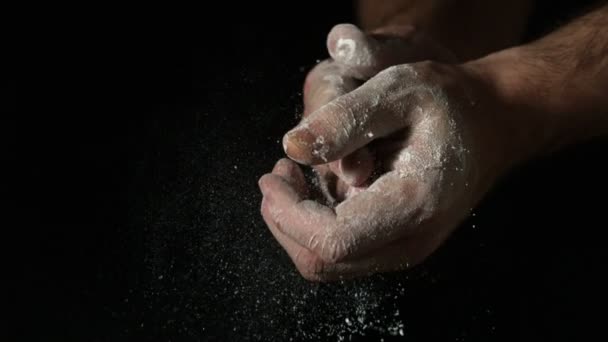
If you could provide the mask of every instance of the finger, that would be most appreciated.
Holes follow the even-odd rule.
[[[321,192],[324,197],[328,206],[332,207],[341,200],[339,193],[337,192],[337,188],[338,182],[341,182],[337,177],[330,169],[328,164],[322,164],[313,166],[313,170],[315,171],[318,188]]]
[[[366,182],[372,174],[374,170],[374,157],[367,147],[362,147],[351,154],[337,161],[329,163],[330,168],[342,181],[351,186],[359,186]]]
[[[327,60],[316,65],[307,76],[304,85],[304,117],[338,97],[347,93],[353,90],[359,86],[360,82],[348,75],[343,67],[331,61]]]
[[[422,229],[426,218],[424,208],[427,191],[416,179],[402,179],[399,171],[391,171],[381,177],[365,190],[353,196],[342,202],[335,208],[337,220],[334,234],[334,238],[348,237],[343,241],[333,243],[340,246],[343,250],[338,253],[343,258],[354,258],[401,238],[412,235]]]
[[[366,187],[364,183],[361,187],[355,187],[348,184],[341,179],[334,173],[330,169],[329,164],[324,164],[322,165],[318,165],[313,167],[317,176],[316,177],[318,187],[325,199],[328,206],[333,208],[337,204],[356,192],[362,190]]]
[[[396,229],[393,225],[399,224],[403,221],[401,216],[410,214],[404,204],[406,196],[397,189],[398,182],[388,176],[375,182],[369,189],[340,204],[336,209],[338,216],[330,209],[315,202],[302,199],[288,182],[278,175],[272,174],[266,174],[260,180],[260,187],[273,222],[282,233],[288,236],[301,246],[312,251],[327,263],[335,263],[370,250],[397,238]],[[376,196],[371,196],[367,193],[381,191],[386,198],[382,203],[365,201],[368,199],[377,200]],[[415,202],[420,202],[410,197]]]
[[[304,278],[317,281],[321,280],[319,275],[323,273],[324,262],[320,258],[308,249],[299,244],[285,234],[281,232],[267,204],[270,196],[265,195],[262,201],[261,212],[264,220],[275,238],[287,253],[290,258]],[[290,194],[294,200],[298,201],[307,196],[308,192],[304,175],[297,164],[288,159],[281,159],[275,165],[273,169],[272,174],[282,178],[280,179],[293,188],[294,193]],[[260,181],[260,187],[264,193],[268,193],[265,186],[264,176]]]
[[[397,171],[392,171],[379,179],[366,190],[346,200],[336,207],[336,214],[328,208],[310,200],[302,200],[285,180],[277,175],[267,174],[261,178],[260,184],[271,219],[276,224],[277,229],[301,246],[313,252],[328,264],[342,263],[359,257],[399,239],[415,235],[431,226],[425,211],[427,189],[424,184],[415,179],[403,180]]]
[[[281,177],[292,186],[300,198],[309,198],[309,190],[307,186],[305,177],[302,171],[298,165],[292,161],[286,158],[281,158],[275,165],[272,171],[272,173],[277,175]]]
[[[347,93],[355,89],[359,84],[355,79],[346,75],[343,68],[332,62],[328,61],[324,61],[317,65],[309,74],[305,82],[304,93],[304,113],[303,117],[306,117],[312,112],[338,97]],[[373,157],[365,147],[351,156],[345,157],[343,161],[333,163],[332,169],[340,179],[350,185],[356,186],[366,181],[373,171]],[[329,196],[326,192],[326,196],[333,201],[335,196]],[[344,170],[343,174],[340,170]]]
[[[338,24],[330,32],[327,39],[327,46],[330,56],[338,63],[347,67],[350,74],[359,79],[368,79],[388,67],[399,64],[415,62],[425,60],[433,60],[445,62],[455,62],[456,58],[450,51],[435,43],[429,36],[409,25],[384,27],[367,34],[351,24]]]
[[[278,175],[272,174],[266,174],[260,180],[259,184],[269,209],[270,214],[278,229],[301,245],[315,252],[323,258],[321,251],[322,247],[322,243],[321,239],[330,231],[335,224],[335,214],[331,209],[316,202],[309,200],[303,200],[288,182]]]
[[[400,86],[404,87],[416,77],[415,71],[405,65],[400,67],[387,69],[376,76],[357,89],[334,100],[308,116],[284,136],[283,143],[286,154],[295,161],[306,164],[322,164],[342,158],[346,156],[377,138],[384,137],[407,126],[411,120],[411,113],[414,106],[413,95],[419,95],[413,91],[395,91],[395,87]],[[403,98],[393,98],[397,94],[403,94]],[[398,108],[394,103],[400,104]]]
[[[280,231],[273,220],[268,207],[267,202],[263,199],[261,210],[263,218],[272,234],[277,241],[286,252],[296,267],[299,273],[306,279],[312,281],[333,281],[341,279],[347,279],[359,276],[370,274],[389,265],[381,265],[373,260],[365,260],[357,262],[331,264],[326,262],[313,252],[297,243],[288,236]],[[390,261],[395,263],[395,260]]]
[[[298,164],[288,159],[284,158],[276,163],[272,173],[281,177],[294,188],[300,199],[309,198],[310,193],[303,173]],[[325,196],[329,203],[336,203],[343,200],[350,189],[350,187],[346,184],[337,180],[335,174],[332,173],[327,165],[319,165],[317,172],[320,187],[323,194]]]
[[[286,252],[302,276],[307,279],[313,281],[319,281],[322,279],[319,275],[323,273],[323,268],[324,264],[322,260],[312,252],[300,245],[284,234],[277,228],[276,224],[272,218],[265,199],[263,199],[261,209],[262,216],[273,236]]]
[[[336,236],[348,233],[350,245],[346,244],[345,249],[355,256],[406,236],[412,236],[421,231],[433,230],[438,226],[443,226],[445,232],[449,230],[444,228],[461,218],[448,214],[448,206],[451,202],[445,198],[439,198],[437,194],[444,194],[448,191],[461,191],[466,182],[454,182],[455,178],[453,172],[467,172],[461,167],[452,169],[449,165],[465,165],[466,155],[454,154],[454,148],[458,147],[457,137],[447,138],[451,132],[453,123],[447,122],[436,117],[429,117],[416,124],[409,139],[411,143],[397,155],[390,171],[378,179],[366,190],[340,203],[335,209],[337,217]],[[437,212],[445,213],[438,216]]]
[[[318,256],[310,250],[299,244],[281,231],[272,215],[268,205],[267,197],[265,196],[262,201],[261,210],[262,215],[269,229],[275,238],[287,253],[301,275],[305,278],[312,281],[321,281],[326,279],[325,274],[336,275],[347,273],[345,265],[328,265]],[[298,165],[287,159],[281,159],[275,166],[273,170],[273,174],[280,177],[291,186],[293,186],[295,191],[301,190],[305,180]],[[261,180],[261,183],[265,182]]]
[[[357,77],[361,79],[366,79],[372,76],[371,69],[375,67],[377,63],[376,56],[380,46],[374,38],[366,34],[354,25],[350,24],[340,24],[333,27],[327,38],[327,48],[330,55],[335,61],[348,67],[355,72]]]
[[[312,281],[335,281],[371,275],[375,273],[388,272],[402,270],[412,267],[420,263],[438,247],[443,240],[442,237],[432,234],[426,234],[422,236],[395,242],[360,259],[336,263],[334,264],[326,262],[310,250],[300,245],[278,229],[272,218],[265,200],[263,200],[261,211],[264,219],[272,234],[286,252],[302,276],[306,279]]]

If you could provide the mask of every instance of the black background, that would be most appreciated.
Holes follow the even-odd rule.
[[[19,340],[105,341],[130,340],[283,340],[322,339],[333,326],[329,340],[362,338],[343,324],[346,316],[352,320],[359,301],[383,300],[386,307],[367,312],[385,321],[398,307],[406,341],[575,340],[600,328],[597,311],[603,262],[601,234],[607,193],[606,141],[596,141],[523,166],[498,185],[450,241],[424,265],[406,274],[381,276],[355,283],[319,285],[302,280],[266,229],[258,213],[257,179],[282,155],[278,139],[298,120],[301,82],[315,60],[325,58],[325,35],[335,23],[352,21],[350,5],[309,2],[305,4],[255,5],[225,4],[186,16],[137,12],[99,19],[85,14],[35,50],[43,54],[38,73],[24,80],[47,94],[26,96],[25,101],[44,107],[35,115],[22,115],[14,130],[8,125],[9,149],[17,152],[9,164],[17,173],[7,181],[17,209],[8,214],[17,220],[5,229],[16,232],[19,238],[6,258],[18,281],[8,294],[11,311],[8,333]],[[577,12],[553,5],[536,12],[533,32],[543,32]],[[365,300],[353,296],[365,292]]]

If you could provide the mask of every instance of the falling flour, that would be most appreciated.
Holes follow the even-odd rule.
[[[407,335],[407,325],[399,311],[408,281],[406,274],[380,275],[363,279],[324,284],[312,283],[303,279],[263,222],[259,212],[260,196],[255,179],[279,158],[280,146],[275,146],[275,154],[249,153],[240,146],[238,140],[222,137],[227,129],[205,130],[198,128],[192,134],[200,135],[200,141],[227,141],[204,152],[212,157],[213,167],[209,168],[208,159],[201,157],[201,146],[205,149],[212,147],[187,141],[182,145],[179,155],[175,180],[162,186],[154,196],[155,200],[141,210],[140,224],[146,227],[146,284],[143,300],[147,309],[140,313],[143,321],[136,323],[158,332],[156,336],[180,336],[187,339],[218,341],[244,340],[253,341],[349,341],[361,336],[385,337]],[[235,136],[243,133],[237,129]]]

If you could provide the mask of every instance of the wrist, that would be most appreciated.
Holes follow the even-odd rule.
[[[544,87],[538,87],[534,85],[535,81],[530,79],[531,75],[530,66],[524,51],[514,48],[489,55],[480,59],[461,64],[463,69],[475,82],[484,98],[480,100],[480,109],[479,116],[474,118],[477,134],[479,138],[477,144],[484,146],[483,158],[495,172],[496,176],[500,175],[523,161],[539,156],[549,151],[559,131],[556,121],[552,117],[545,101]]]
[[[525,45],[498,52],[465,64],[467,68],[479,76],[500,102],[504,110],[499,111],[504,118],[498,120],[512,131],[513,136],[509,137],[510,145],[519,146],[520,159],[526,159],[550,153],[564,146],[600,135],[608,134],[608,99],[602,92],[603,87],[592,84],[594,71],[585,70],[575,62],[557,64],[553,58],[545,58],[543,46]]]

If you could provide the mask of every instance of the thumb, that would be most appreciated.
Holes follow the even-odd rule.
[[[398,26],[387,26],[368,33],[362,31],[353,24],[340,24],[333,27],[327,38],[327,49],[332,58],[338,63],[347,67],[352,75],[361,79],[368,79],[390,66],[405,63],[410,63],[425,60],[432,60],[446,62],[453,62],[457,59],[452,53],[435,42],[430,36],[410,25]]]

